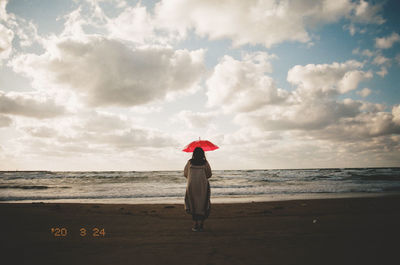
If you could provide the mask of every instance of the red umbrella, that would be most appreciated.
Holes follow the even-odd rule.
[[[196,141],[194,141],[192,142],[185,147],[182,151],[187,152],[193,152],[196,147],[200,147],[205,151],[212,151],[217,149],[220,148],[209,141],[205,140],[200,140],[200,139]]]

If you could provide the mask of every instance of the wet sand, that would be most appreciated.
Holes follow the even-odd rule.
[[[323,199],[226,204],[213,204],[210,217],[206,222],[204,232],[191,232],[191,217],[184,213],[183,204],[145,204],[141,205],[115,204],[41,203],[20,204],[0,203],[0,215],[2,264],[67,264],[71,265],[84,264],[136,264],[140,265],[155,264],[246,264],[395,264],[399,262],[398,253],[400,245],[400,195],[373,198]],[[81,232],[81,228],[86,228],[86,235]]]

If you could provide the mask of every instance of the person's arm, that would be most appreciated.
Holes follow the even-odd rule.
[[[190,161],[188,161],[184,169],[184,175],[186,179],[188,176],[189,162]]]
[[[205,168],[207,180],[209,178],[211,178],[212,174],[211,168],[207,160],[206,164],[206,168]]]

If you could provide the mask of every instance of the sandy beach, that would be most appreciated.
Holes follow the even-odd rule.
[[[32,203],[0,203],[2,264],[139,264],[284,264],[395,264],[398,260],[397,253],[400,242],[400,195],[370,198],[343,198],[224,204],[213,204],[210,217],[207,221],[204,232],[191,232],[191,218],[183,212],[183,204],[145,204],[141,205],[125,204]]]

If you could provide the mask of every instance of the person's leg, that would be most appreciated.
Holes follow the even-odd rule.
[[[199,225],[199,230],[202,231],[203,231],[204,227],[203,228],[205,219],[203,216],[200,220]]]
[[[194,214],[192,215],[193,223],[192,231],[198,231],[199,227],[198,219],[196,215]]]

